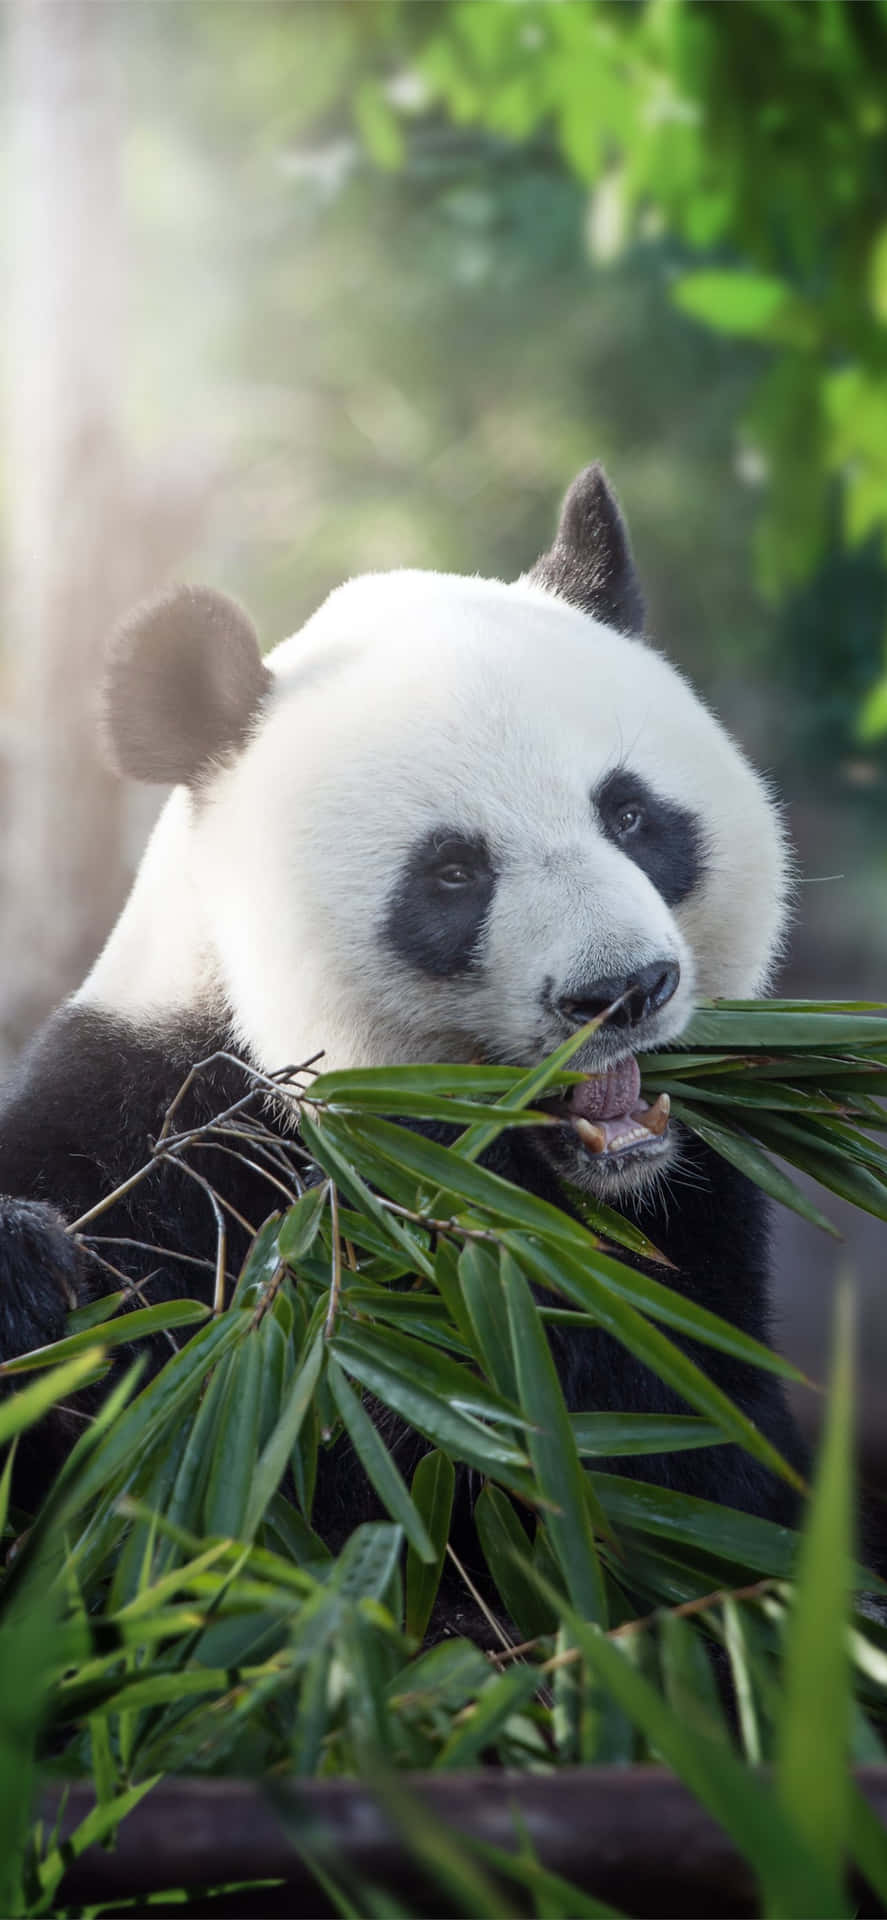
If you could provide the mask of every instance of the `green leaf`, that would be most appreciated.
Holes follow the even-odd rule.
[[[698,1733],[658,1693],[624,1655],[597,1627],[581,1620],[565,1607],[564,1612],[570,1631],[588,1663],[669,1767],[682,1779],[699,1802],[726,1831],[769,1895],[768,1912],[801,1920],[803,1916],[846,1916],[850,1910],[838,1886],[827,1881],[817,1856],[774,1798],[770,1786],[756,1777],[727,1745]]]
[[[324,1343],[322,1329],[318,1329],[298,1371],[290,1386],[288,1399],[256,1465],[243,1530],[243,1537],[251,1540],[286,1471],[291,1453],[315,1392],[324,1358]]]
[[[502,1281],[507,1300],[514,1363],[521,1404],[527,1423],[527,1446],[539,1489],[551,1508],[545,1524],[573,1604],[586,1618],[606,1620],[606,1597],[589,1514],[588,1487],[578,1456],[560,1381],[536,1304],[519,1266],[505,1253],[501,1258]],[[600,1515],[600,1531],[606,1531],[606,1524]]]
[[[846,1147],[832,1146],[811,1131],[808,1139],[797,1126],[778,1115],[746,1116],[746,1125],[772,1150],[779,1153],[830,1190],[878,1218],[887,1220],[887,1182],[851,1157]]]
[[[535,1668],[518,1665],[487,1681],[472,1709],[454,1730],[442,1748],[435,1762],[435,1772],[471,1767],[486,1749],[492,1746],[512,1715],[530,1700],[539,1687],[539,1676]]]
[[[174,1328],[193,1324],[206,1319],[210,1310],[204,1303],[190,1299],[182,1299],[161,1304],[151,1308],[136,1310],[102,1326],[101,1345],[105,1349]],[[3,1373],[11,1375],[64,1361],[86,1352],[95,1353],[96,1340],[92,1330],[88,1329],[63,1338],[55,1343],[31,1350],[4,1364]]]
[[[448,1456],[436,1448],[422,1456],[416,1467],[411,1486],[412,1500],[421,1517],[434,1549],[433,1559],[427,1563],[411,1546],[408,1550],[406,1568],[406,1632],[420,1641],[424,1638],[437,1596],[448,1540],[455,1485],[455,1469]]]
[[[706,269],[683,274],[671,287],[672,298],[682,311],[720,332],[754,338],[768,338],[773,323],[785,308],[791,297],[789,284],[775,277],[747,271]]]
[[[334,1590],[342,1599],[383,1601],[398,1567],[404,1537],[400,1525],[378,1522],[360,1524],[352,1534],[334,1566],[328,1582],[328,1590]]]
[[[104,1358],[104,1347],[94,1343],[61,1366],[0,1402],[0,1445],[4,1445],[16,1435],[26,1430],[40,1419],[54,1406],[82,1387]]]
[[[91,1329],[112,1317],[120,1305],[128,1296],[124,1288],[115,1292],[103,1295],[81,1307],[72,1311],[66,1318],[66,1334],[79,1333]]]
[[[284,1216],[278,1231],[277,1242],[280,1260],[296,1268],[313,1245],[320,1227],[328,1201],[328,1189],[323,1183],[308,1189]]]
[[[802,1487],[801,1478],[739,1408],[705,1374],[702,1369],[632,1307],[605,1288],[591,1271],[586,1271],[561,1250],[555,1253],[510,1234],[503,1236],[503,1243],[532,1278],[572,1297],[588,1308],[594,1318],[692,1406],[718,1425],[725,1436],[737,1442],[792,1485]]]
[[[37,1779],[36,1760],[37,1741],[45,1719],[56,1658],[54,1639],[61,1594],[48,1583],[34,1583],[28,1603],[14,1623],[0,1625],[0,1910],[5,1916],[28,1912],[23,1883],[29,1822]]]
[[[654,1484],[596,1471],[591,1477],[610,1522],[617,1530],[624,1527],[703,1551],[759,1573],[784,1578],[793,1573],[799,1536],[791,1529],[761,1517]]]
[[[430,1092],[444,1096],[455,1092],[461,1097],[487,1096],[493,1098],[522,1086],[526,1078],[525,1069],[503,1066],[479,1065],[474,1063],[434,1064],[424,1062],[410,1066],[400,1065],[342,1070],[318,1075],[312,1084],[311,1094],[324,1103],[357,1103],[366,1095],[378,1108],[387,1103],[388,1113],[403,1111],[399,1103],[405,1098]],[[584,1079],[584,1074],[562,1072],[553,1076],[559,1085],[576,1084]]]
[[[336,1407],[365,1471],[391,1518],[402,1526],[406,1538],[415,1553],[428,1566],[437,1560],[436,1548],[379,1431],[354,1393],[334,1356],[328,1358],[327,1378]]]
[[[669,1612],[662,1617],[659,1632],[659,1649],[666,1697],[670,1705],[689,1727],[709,1738],[726,1745],[730,1744],[730,1737],[706,1641],[697,1629],[675,1613]]]
[[[708,1114],[701,1115],[682,1098],[673,1101],[674,1117],[682,1121],[706,1143],[743,1173],[772,1198],[783,1204],[835,1238],[840,1238],[838,1230],[782,1170],[745,1135],[739,1135],[713,1121]]]
[[[519,1398],[516,1373],[513,1359],[507,1303],[496,1249],[470,1241],[463,1249],[458,1261],[458,1276],[462,1299],[468,1314],[478,1353],[490,1377],[501,1394],[515,1405]]]
[[[720,1428],[695,1416],[625,1414],[621,1413],[571,1413],[570,1420],[578,1452],[582,1457],[619,1456],[658,1454],[725,1444],[724,1435]]]
[[[514,1118],[521,1109],[531,1106],[532,1102],[549,1093],[581,1048],[604,1024],[607,1017],[606,1011],[584,1025],[537,1065],[522,1073],[517,1082],[501,1095],[496,1104],[497,1113],[507,1112]],[[496,1139],[502,1127],[491,1118],[488,1122],[474,1127],[456,1142],[455,1150],[464,1158],[474,1160]]]
[[[300,1130],[308,1149],[358,1211],[369,1215],[387,1239],[406,1253],[413,1270],[433,1279],[433,1263],[414,1231],[410,1231],[387,1210],[366,1185],[347,1157],[356,1123],[351,1122],[348,1131],[328,1117],[322,1127],[315,1124],[303,1110],[300,1115]],[[375,1121],[370,1136],[371,1141],[384,1122]]]
[[[839,1011],[825,1011],[818,1002],[810,1012],[783,1011],[769,1007],[767,1001],[733,1002],[723,1008],[717,1004],[698,1008],[681,1038],[688,1048],[736,1048],[743,1052],[761,1049],[770,1054],[788,1048],[824,1048],[850,1052],[869,1046],[887,1046],[887,1018],[847,1014]]]
[[[783,1690],[775,1775],[777,1790],[787,1814],[820,1864],[824,1881],[832,1887],[839,1882],[848,1835],[850,1774],[851,1668],[847,1636],[849,1591],[851,1582],[852,1477],[852,1344],[851,1297],[846,1282],[838,1294],[834,1365],[827,1417],[808,1514],[799,1549],[796,1587],[787,1625]]]
[[[477,1840],[472,1840],[472,1848],[486,1864],[496,1869],[498,1874],[527,1889],[534,1901],[537,1920],[563,1920],[567,1914],[571,1920],[625,1920],[621,1911],[594,1898],[561,1876],[547,1869],[539,1863],[525,1837],[519,1854],[512,1853],[490,1843]]]
[[[473,1518],[485,1559],[506,1610],[514,1620],[523,1636],[530,1639],[551,1632],[555,1624],[555,1616],[542,1598],[532,1572],[532,1555],[531,1544],[508,1497],[488,1482],[482,1489],[474,1507]]]
[[[53,1846],[37,1867],[37,1876],[44,1902],[52,1897],[71,1863],[90,1847],[108,1841],[128,1813],[148,1794],[161,1776],[155,1774],[91,1810],[66,1839],[63,1846]]]
[[[396,171],[403,165],[405,154],[404,135],[399,122],[375,78],[367,77],[358,86],[354,103],[355,117],[368,152],[377,166],[385,171]]]
[[[454,1458],[496,1477],[528,1494],[532,1492],[532,1482],[526,1472],[527,1457],[521,1450],[494,1434],[489,1427],[453,1406],[446,1396],[446,1386],[427,1386],[413,1377],[408,1358],[397,1353],[386,1354],[377,1347],[370,1353],[363,1338],[338,1332],[330,1347],[347,1372],[432,1442]]]
[[[204,1501],[204,1527],[207,1534],[235,1538],[241,1536],[249,1503],[258,1447],[264,1353],[259,1333],[253,1329],[231,1357],[228,1363],[225,1396],[218,1413],[213,1440],[211,1463]]]

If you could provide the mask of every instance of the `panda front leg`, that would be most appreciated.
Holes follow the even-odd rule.
[[[5,1360],[63,1337],[68,1314],[82,1302],[87,1292],[80,1249],[53,1208],[42,1202],[0,1198],[0,1359]]]
[[[65,1333],[68,1314],[89,1297],[82,1253],[57,1211],[41,1202],[0,1197],[0,1362],[61,1339]],[[21,1436],[14,1472],[13,1500],[30,1513],[36,1508],[77,1435],[79,1425],[70,1411],[58,1408]],[[0,1399],[22,1383],[20,1376],[0,1377]]]

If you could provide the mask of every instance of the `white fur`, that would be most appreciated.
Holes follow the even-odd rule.
[[[540,991],[628,972],[660,956],[681,962],[681,988],[635,1044],[662,1044],[684,1029],[696,996],[743,996],[761,990],[781,934],[786,886],[785,852],[778,816],[761,780],[682,676],[649,646],[610,631],[537,586],[407,572],[354,579],[332,595],[301,631],[268,656],[274,688],[255,738],[233,764],[218,773],[196,807],[179,789],[168,802],[120,921],[78,998],[137,1020],[158,1021],[223,993],[254,1062],[269,1071],[324,1051],[328,1066],[468,1057],[477,1050],[515,1062],[535,1060],[564,1036],[541,1012]],[[408,848],[425,829],[443,824],[486,835],[500,869],[481,969],[461,979],[435,980],[398,962],[379,936],[385,909]],[[602,835],[589,798],[600,778],[621,763],[638,772],[658,794],[698,813],[707,843],[706,873],[697,893],[671,912],[639,868]]]

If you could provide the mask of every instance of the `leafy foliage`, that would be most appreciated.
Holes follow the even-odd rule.
[[[746,421],[747,446],[768,480],[767,508],[757,532],[758,574],[764,589],[776,596],[808,579],[825,555],[833,481],[840,478],[844,537],[852,547],[875,535],[887,553],[887,464],[884,453],[887,412],[887,125],[882,97],[887,54],[887,12],[880,0],[861,9],[849,0],[745,0],[741,7],[698,6],[691,0],[655,0],[630,8],[589,0],[555,8],[537,0],[513,8],[488,0],[461,0],[412,23],[415,61],[431,101],[442,103],[457,122],[476,122],[509,141],[549,138],[569,171],[595,189],[591,239],[604,259],[618,255],[630,239],[666,229],[681,243],[685,259],[702,253],[710,264],[677,273],[672,293],[683,310],[714,330],[756,344],[766,364]],[[864,738],[887,731],[887,679],[872,689],[861,719]],[[370,152],[390,165],[394,134],[365,128]]]
[[[487,1761],[539,1771],[586,1763],[664,1759],[728,1831],[756,1875],[768,1916],[850,1912],[843,1874],[853,1860],[887,1892],[887,1840],[851,1783],[851,1760],[878,1754],[887,1675],[887,1632],[870,1617],[848,1626],[850,1588],[878,1584],[850,1561],[849,1340],[842,1317],[828,1430],[803,1540],[752,1516],[594,1468],[594,1457],[737,1440],[790,1471],[670,1338],[669,1327],[789,1375],[790,1365],[672,1290],[626,1267],[617,1254],[632,1230],[614,1215],[580,1224],[476,1165],[478,1145],[570,1077],[558,1054],[531,1075],[503,1068],[404,1068],[320,1077],[311,1086],[311,1144],[324,1178],[260,1232],[230,1300],[211,1315],[188,1301],[121,1318],[119,1295],[65,1341],[6,1365],[0,1517],[9,1543],[0,1596],[0,1804],[4,1911],[25,1915],[54,1910],[69,1853],[27,1820],[38,1768],[92,1778],[97,1804],[69,1843],[74,1855],[109,1834],[163,1774],[360,1775],[379,1783],[412,1848],[462,1912],[502,1912],[496,1875],[522,1887],[536,1913],[607,1911],[550,1875],[515,1833],[516,1852],[500,1855],[435,1829],[394,1782],[403,1770],[445,1771]],[[887,1065],[885,1022],[875,1009],[751,1003],[701,1010],[685,1049],[645,1062],[645,1082],[671,1090],[689,1125],[716,1129],[754,1178],[772,1187],[771,1147],[839,1190],[836,1166],[867,1175],[855,1197],[881,1211],[887,1182],[874,1144]],[[145,1384],[136,1361],[84,1431],[36,1517],[9,1510],[11,1447],[46,1409],[98,1374],[123,1328],[134,1338],[205,1322]],[[544,1330],[561,1314],[602,1325],[678,1385],[693,1412],[672,1418],[566,1410]],[[422,1643],[441,1583],[458,1581],[447,1539],[458,1469],[475,1469],[475,1518],[495,1597],[480,1597],[479,1638]],[[366,1522],[333,1556],[314,1529],[317,1465],[344,1436],[386,1517]],[[379,1116],[428,1112],[431,1104],[469,1124],[448,1149]],[[317,1878],[348,1912],[376,1912],[372,1889],[350,1889],[337,1862],[316,1858]],[[412,1468],[392,1445],[385,1411],[402,1416],[427,1443]],[[736,1722],[713,1673],[731,1674]],[[776,1766],[772,1788],[756,1776],[761,1759]]]

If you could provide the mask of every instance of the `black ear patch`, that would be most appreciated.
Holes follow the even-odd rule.
[[[272,678],[262,661],[256,632],[246,613],[225,595],[210,588],[181,587],[140,606],[118,627],[109,648],[104,695],[104,728],[112,762],[117,771],[144,782],[194,785],[211,763],[243,747]]]
[[[601,466],[596,463],[583,470],[573,482],[565,498],[554,544],[536,563],[526,578],[556,593],[595,618],[625,634],[642,634],[645,617],[644,601],[635,569],[626,524]]]

